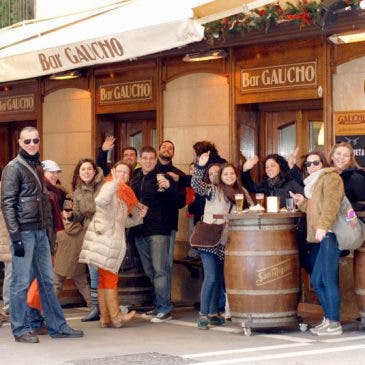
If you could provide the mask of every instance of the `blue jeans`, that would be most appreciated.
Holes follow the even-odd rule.
[[[9,308],[10,298],[10,286],[11,278],[12,266],[11,261],[9,262],[4,262],[4,273],[3,288],[2,292],[3,300],[3,307],[5,308]]]
[[[31,331],[32,310],[30,311],[26,301],[27,297],[27,292],[32,279],[35,275],[38,280],[40,299],[50,337],[69,328],[66,322],[60,305],[54,291],[53,284],[53,272],[49,242],[45,230],[33,230],[31,231],[21,231],[21,239],[24,245],[25,251],[25,257],[15,257],[12,246],[12,275],[10,287],[10,311],[11,325],[14,336],[20,336]]]
[[[217,256],[211,253],[199,250],[203,266],[204,273],[204,277],[202,285],[201,293],[200,306],[200,313],[203,315],[214,314],[218,313],[219,309],[219,301],[223,290],[224,274],[224,261],[219,259]]]
[[[158,312],[166,314],[171,312],[173,307],[170,300],[171,290],[170,270],[169,261],[169,244],[170,236],[160,235],[152,235],[154,236],[140,237],[135,237],[135,243],[140,256],[144,271],[148,277],[149,277],[154,288],[155,301],[155,305]]]
[[[321,305],[324,311],[325,317],[331,321],[339,321],[340,317],[340,304],[339,281],[339,264],[340,250],[338,249],[338,245],[335,234],[331,232],[329,232],[320,243],[319,251],[317,257],[311,277],[311,283],[316,292]]]
[[[97,290],[98,286],[98,269],[96,266],[92,265],[89,264],[88,267],[90,278],[90,288],[96,290]]]
[[[176,237],[176,230],[171,230],[170,232],[169,251],[169,264],[171,275],[170,281],[172,278],[173,269],[174,261],[174,248]]]

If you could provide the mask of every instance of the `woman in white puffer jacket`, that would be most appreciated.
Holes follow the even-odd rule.
[[[126,245],[125,228],[141,224],[143,223],[143,218],[146,213],[147,209],[139,203],[132,190],[125,184],[129,181],[130,171],[129,166],[123,163],[117,163],[111,171],[112,177],[105,182],[95,200],[96,210],[87,230],[79,261],[83,263],[95,265],[98,269],[99,274],[98,297],[100,312],[100,323],[102,327],[121,327],[134,316],[135,311],[125,314],[120,311],[118,293],[118,272],[124,258],[126,250]]]

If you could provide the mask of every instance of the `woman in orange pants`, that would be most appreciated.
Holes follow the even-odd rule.
[[[111,177],[105,182],[95,200],[96,211],[86,233],[79,261],[85,263],[94,265],[98,267],[99,276],[98,293],[98,298],[100,310],[100,322],[102,327],[121,327],[134,316],[135,311],[126,314],[121,312],[119,307],[118,286],[118,272],[125,255],[126,247],[125,228],[141,224],[147,211],[146,207],[139,203],[132,190],[125,184],[129,181],[130,171],[129,166],[119,161],[111,171]]]

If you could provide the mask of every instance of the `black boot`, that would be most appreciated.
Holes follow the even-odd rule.
[[[100,319],[99,314],[98,297],[97,293],[97,289],[91,289],[92,311],[91,309],[91,312],[85,316],[80,320],[83,322],[93,321],[97,321]]]

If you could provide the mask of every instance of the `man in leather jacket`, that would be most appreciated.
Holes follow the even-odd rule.
[[[43,334],[42,328],[31,329],[32,312],[27,305],[27,290],[34,277],[37,277],[41,302],[49,335],[54,338],[77,337],[82,337],[84,332],[75,330],[68,326],[53,288],[53,274],[50,247],[46,232],[47,227],[52,218],[48,193],[44,183],[43,172],[39,159],[39,146],[40,140],[38,130],[33,127],[24,127],[20,133],[19,144],[20,148],[18,156],[7,164],[3,172],[1,190],[1,207],[11,241],[12,261],[12,277],[10,287],[10,312],[11,326],[14,337],[17,342],[32,343],[40,342],[36,334]]]

